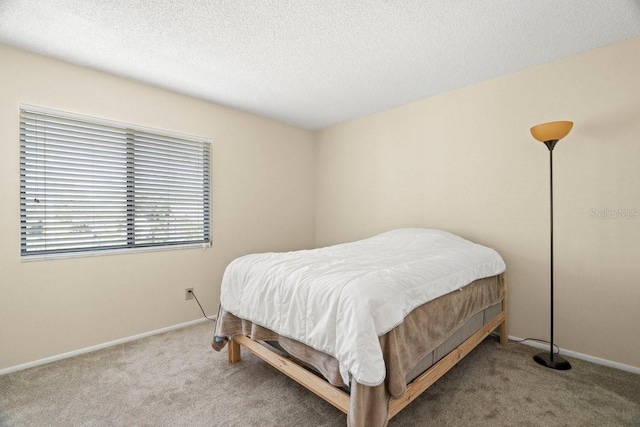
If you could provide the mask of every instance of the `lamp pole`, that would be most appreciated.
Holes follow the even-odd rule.
[[[553,230],[554,218],[553,211],[554,213],[553,204],[553,149],[558,140],[553,140],[545,142],[545,144],[549,150],[550,184],[550,308],[550,356],[550,362],[554,364],[553,342],[554,344],[554,243]]]
[[[562,370],[572,369],[570,363],[565,359],[558,355],[554,355],[553,346],[554,348],[554,247],[553,224],[553,151],[558,139],[543,141],[549,150],[550,184],[550,347],[549,354],[541,353],[535,355],[534,360],[538,363],[553,369]]]

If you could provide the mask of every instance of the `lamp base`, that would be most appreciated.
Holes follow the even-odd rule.
[[[532,358],[539,364],[547,367],[552,369],[561,370],[567,370],[571,369],[570,363],[565,359],[555,354],[553,355],[553,359],[552,361],[550,353],[539,353]]]

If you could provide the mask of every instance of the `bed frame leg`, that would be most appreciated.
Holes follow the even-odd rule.
[[[227,349],[228,347],[228,362],[231,363],[236,363],[241,361],[241,348],[240,344],[236,342],[233,338],[230,338],[228,342]]]
[[[502,304],[502,309],[505,315],[504,321],[500,325],[499,329],[500,337],[500,345],[506,345],[508,341],[507,324],[507,292],[506,273],[503,273],[502,278],[502,286],[504,293]]]
[[[500,326],[500,344],[502,345],[506,345],[508,341],[506,319],[503,322]]]

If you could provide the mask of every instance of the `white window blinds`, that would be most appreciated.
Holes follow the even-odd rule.
[[[20,122],[21,157],[21,253],[23,257],[81,252],[183,245],[206,244],[210,243],[210,147],[209,143],[112,122],[34,109],[21,109]]]

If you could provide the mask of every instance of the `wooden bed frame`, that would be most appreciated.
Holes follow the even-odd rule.
[[[405,407],[444,375],[469,353],[493,331],[499,327],[500,341],[502,345],[507,344],[507,304],[506,275],[501,282],[503,292],[502,309],[495,317],[448,354],[407,385],[406,392],[399,398],[391,398],[389,405],[389,419],[396,415]],[[246,348],[258,357],[291,378],[329,403],[346,414],[349,408],[350,396],[342,390],[333,386],[323,379],[310,372],[292,360],[283,357],[248,337],[243,335],[237,335],[230,338],[228,344],[228,363],[238,363],[241,359],[241,346]]]

